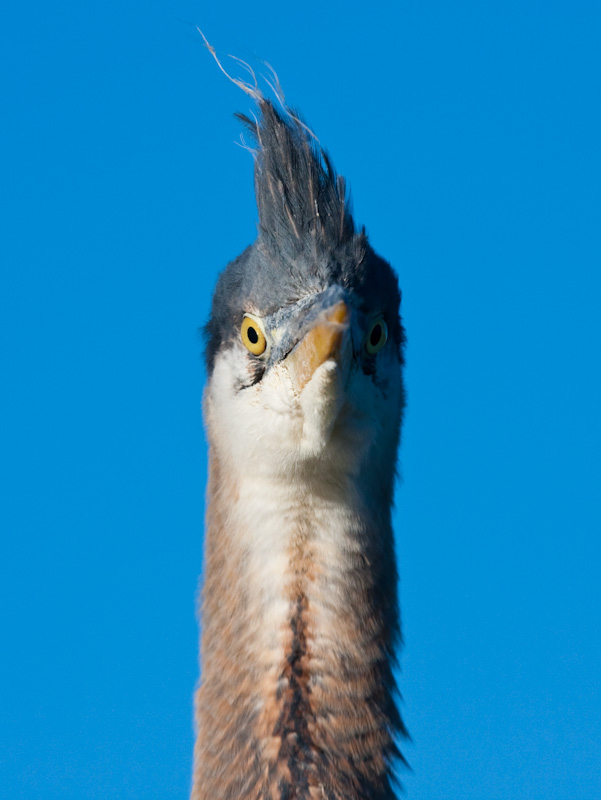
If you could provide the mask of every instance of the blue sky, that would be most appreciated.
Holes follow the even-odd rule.
[[[220,52],[275,66],[290,103],[301,110],[351,184],[357,221],[366,225],[373,244],[399,271],[408,338],[408,406],[396,516],[405,638],[401,680],[405,718],[414,741],[404,749],[414,771],[404,777],[408,800],[593,800],[601,796],[600,297],[601,239],[601,9],[595,2],[414,2],[238,3],[143,2],[22,4],[4,12],[0,34],[2,70],[0,292],[3,388],[1,395],[2,535],[0,557],[0,796],[49,800],[173,800],[188,796],[193,738],[191,697],[198,671],[195,597],[201,565],[206,450],[200,413],[203,373],[197,329],[205,320],[217,272],[255,237],[251,156],[234,144],[241,129],[232,112],[250,110],[249,100],[223,77],[200,42],[197,23]]]

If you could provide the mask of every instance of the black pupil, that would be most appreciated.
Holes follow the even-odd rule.
[[[378,345],[381,339],[382,335],[382,327],[378,322],[373,328],[370,337],[370,343],[373,348]]]
[[[255,344],[258,342],[259,338],[257,331],[251,326],[250,325],[247,329],[247,333],[249,341],[253,344]]]

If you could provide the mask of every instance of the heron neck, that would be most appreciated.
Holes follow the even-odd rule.
[[[325,796],[353,798],[392,798],[389,765],[395,754],[394,733],[403,729],[394,704],[393,652],[398,625],[394,552],[389,507],[375,502],[358,488],[370,484],[360,477],[327,474],[283,479],[242,475],[223,470],[214,452],[211,457],[206,535],[205,578],[202,609],[202,683],[198,691],[195,800],[213,797],[315,797],[315,787],[333,787]]]

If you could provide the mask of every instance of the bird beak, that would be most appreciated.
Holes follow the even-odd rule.
[[[287,358],[288,365],[296,390],[300,393],[310,380],[318,367],[328,360],[339,360],[344,334],[348,327],[349,313],[348,307],[344,301],[340,301],[326,311],[318,319],[314,325],[305,335]]]

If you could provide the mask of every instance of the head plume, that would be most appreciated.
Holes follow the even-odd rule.
[[[344,178],[337,175],[327,153],[319,144],[315,136],[297,114],[286,108],[280,113],[269,100],[262,98],[258,102],[259,118],[253,119],[241,114],[237,115],[251,132],[257,146],[255,153],[255,187],[259,218],[259,243],[270,253],[287,262],[293,261],[304,254],[316,259],[349,243],[356,234]]]
[[[399,317],[400,293],[396,276],[388,263],[373,252],[363,228],[356,231],[344,178],[337,175],[328,155],[301,117],[286,105],[277,76],[272,72],[275,85],[266,80],[279,102],[279,107],[265,97],[250,66],[232,56],[251,75],[252,83],[231,76],[224,68],[215,51],[200,31],[207,47],[226,76],[256,102],[257,115],[237,115],[251,133],[255,148],[246,147],[255,157],[255,188],[259,219],[257,240],[228,265],[221,274],[214,294],[210,319],[206,327],[207,341],[206,358],[209,371],[213,368],[216,354],[224,342],[237,340],[243,313],[249,310],[264,316],[335,285],[353,292],[366,310],[377,308],[386,314],[388,327],[400,350],[404,337]]]

